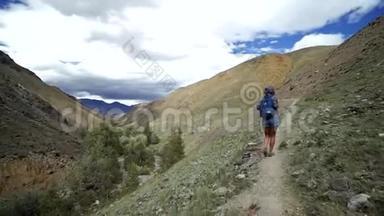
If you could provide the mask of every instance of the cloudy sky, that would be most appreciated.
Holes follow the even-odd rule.
[[[134,0],[75,0],[0,0],[0,49],[6,52],[18,63],[32,70],[46,82],[57,86],[68,93],[81,98],[100,98],[108,102],[119,101],[128,104],[158,99],[174,89],[204,79],[255,56],[272,52],[286,52],[316,45],[335,45],[341,43],[377,16],[384,14],[384,0],[327,0],[319,1],[297,0]]]

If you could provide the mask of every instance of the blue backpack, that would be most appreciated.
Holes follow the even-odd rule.
[[[274,100],[273,96],[265,96],[261,102],[260,106],[260,110],[262,118],[269,120],[273,118],[275,111],[274,104]]]

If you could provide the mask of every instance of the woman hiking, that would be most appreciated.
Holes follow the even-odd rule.
[[[262,99],[258,104],[257,109],[260,113],[260,117],[262,118],[262,122],[264,129],[264,155],[270,157],[274,155],[273,150],[275,144],[276,138],[276,131],[279,125],[278,103],[278,99],[275,95],[275,91],[273,87],[269,86],[264,89],[264,95]]]

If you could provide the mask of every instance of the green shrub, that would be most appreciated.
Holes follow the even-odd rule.
[[[34,191],[22,193],[17,194],[0,201],[0,215],[25,216],[34,216],[38,215],[47,216],[63,216],[78,215],[74,209],[74,200],[64,198],[59,196],[56,190],[49,190],[46,192],[40,192]]]
[[[162,170],[165,170],[169,168],[175,163],[182,159],[184,156],[184,149],[182,137],[182,133],[180,129],[176,129],[178,130],[173,130],[169,138],[168,142],[163,148],[160,155],[161,157],[161,166]]]
[[[137,128],[132,124],[130,124],[124,127],[124,131],[123,135],[127,136],[125,137],[129,137],[136,136],[139,132],[137,130]]]
[[[126,192],[130,192],[135,190],[139,185],[139,181],[138,176],[139,174],[137,165],[133,163],[126,163],[126,167],[125,168],[127,172],[127,178],[125,179],[124,186]]]
[[[188,210],[187,213],[188,216],[203,216],[214,215],[214,211],[216,206],[216,201],[217,203],[218,199],[214,192],[209,188],[206,186],[202,186],[196,190],[196,194],[193,199],[192,201],[192,205],[190,205]]]
[[[159,137],[151,130],[149,122],[147,122],[144,127],[144,132],[143,132],[146,137],[147,137],[147,142],[148,140],[147,144],[149,145],[154,144],[158,144],[160,141]]]
[[[111,192],[122,180],[122,174],[120,169],[120,165],[117,158],[124,153],[122,145],[120,143],[120,139],[121,133],[118,131],[106,125],[101,125],[101,127],[94,130],[87,135],[85,140],[86,150],[84,154],[77,164],[76,163],[67,179],[70,190],[73,192],[73,198],[77,200],[81,207],[87,207],[97,200],[107,199],[111,196]]]
[[[125,162],[128,163],[134,163],[142,167],[147,166],[145,167],[153,168],[154,166],[155,159],[153,153],[146,148],[146,137],[143,135],[138,135],[138,136],[130,138],[129,140],[129,144],[125,144]]]
[[[1,200],[0,203],[0,215],[4,215],[25,216],[29,216],[40,215],[39,202],[39,200],[38,193],[34,192],[25,192],[27,193],[23,193],[17,194],[7,199]]]
[[[87,207],[93,203],[97,200],[107,199],[111,196],[111,192],[116,186],[116,185],[122,181],[122,174],[120,170],[120,166],[117,158],[109,157],[95,158],[89,155],[83,157],[76,165],[73,169],[70,176],[68,178],[68,183],[69,187],[72,192],[72,198],[76,200],[81,207]]]
[[[160,139],[153,131],[152,135],[151,133],[150,144],[159,144],[160,143]]]
[[[120,142],[119,137],[119,132],[110,127],[103,123],[100,127],[92,131],[87,135],[85,139],[86,149],[87,150],[86,154],[91,155],[95,158],[112,156],[115,157],[123,153],[123,148]]]
[[[124,192],[133,192],[139,185],[138,175],[143,174],[150,174],[154,167],[155,158],[153,153],[147,149],[148,139],[146,135],[139,132],[133,125],[129,126],[124,129],[113,128],[104,124],[86,134],[83,130],[85,151],[80,159],[70,168],[60,187],[53,188],[45,192],[33,192],[16,195],[6,200],[0,200],[0,215],[30,216],[41,215],[79,215],[84,213],[97,200],[101,201],[110,198],[115,195],[112,192],[116,189],[118,184],[122,184]],[[119,162],[119,157],[124,158],[123,168]],[[152,132],[150,136],[155,136]],[[125,178],[123,182],[123,173]],[[74,208],[78,206],[81,208]]]
[[[40,194],[39,199],[39,203],[40,215],[53,216],[57,215],[58,216],[66,216],[79,215],[79,213],[75,211],[75,200],[71,197],[63,197],[59,195],[58,191],[54,189],[51,189],[48,191]]]

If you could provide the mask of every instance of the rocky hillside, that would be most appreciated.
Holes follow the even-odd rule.
[[[0,51],[0,148],[0,194],[16,191],[25,188],[31,188],[35,186],[43,186],[55,176],[56,171],[64,167],[68,161],[79,153],[80,150],[79,131],[91,126],[86,119],[90,116],[94,119],[93,125],[100,123],[102,119],[81,106],[75,99],[65,94],[55,87],[49,86],[43,82],[32,72],[16,64],[9,56]],[[76,118],[75,113],[76,108],[81,113],[82,121],[77,130],[65,131],[66,128],[72,128]],[[62,116],[63,109],[71,109],[74,111],[71,115]]]
[[[301,93],[302,100],[298,104],[299,114],[294,118],[293,132],[287,141],[293,144],[290,164],[292,177],[292,182],[305,205],[307,213],[311,215],[384,215],[384,175],[384,156],[384,130],[384,99],[383,95],[384,71],[384,17],[380,17],[329,54],[327,58],[303,70],[280,90],[281,93],[285,92],[293,86],[301,86],[301,89],[305,89],[305,94]],[[297,89],[295,94],[299,95]]]

